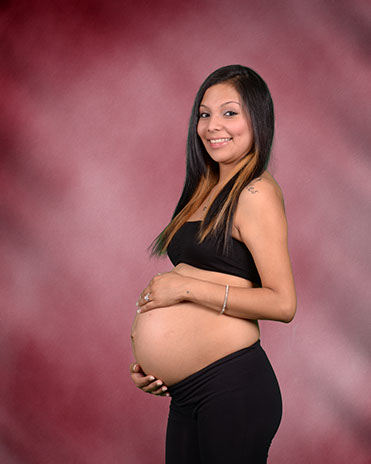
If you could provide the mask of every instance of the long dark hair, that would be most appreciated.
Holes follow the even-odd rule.
[[[152,254],[161,255],[166,252],[167,247],[176,232],[202,203],[218,181],[219,173],[219,165],[210,157],[197,133],[197,126],[199,118],[199,108],[205,92],[211,86],[222,83],[231,84],[239,94],[243,103],[243,109],[250,120],[253,132],[253,146],[240,163],[238,172],[225,184],[209,207],[201,224],[199,238],[201,242],[208,235],[222,252],[227,252],[230,244],[233,219],[239,196],[243,189],[254,179],[260,176],[267,167],[270,155],[274,132],[274,114],[272,98],[265,82],[253,69],[239,65],[229,65],[218,69],[208,76],[201,86],[196,96],[192,111],[188,130],[186,175],[183,190],[170,222],[151,245]]]

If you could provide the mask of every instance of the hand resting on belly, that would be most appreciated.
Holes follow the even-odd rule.
[[[145,389],[150,386],[148,375],[162,379],[167,385],[172,385],[220,358],[254,343],[259,337],[259,329],[256,321],[254,321],[221,315],[217,312],[190,302],[181,302],[141,313],[135,319],[132,330],[133,351],[143,373],[142,377],[132,375],[133,380],[141,389],[146,381]],[[238,277],[196,269],[186,265],[178,265],[174,273],[180,273],[213,282],[238,286],[252,287],[251,283]],[[176,286],[180,284],[175,279],[171,279]],[[150,389],[155,392],[153,384]]]

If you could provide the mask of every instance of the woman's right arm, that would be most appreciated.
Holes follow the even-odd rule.
[[[169,396],[169,394],[166,387],[161,380],[157,379],[151,375],[146,376],[138,363],[131,363],[129,369],[131,377],[135,385],[143,391],[147,393],[153,394],[157,396]]]

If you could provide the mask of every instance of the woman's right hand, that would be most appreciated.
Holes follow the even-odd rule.
[[[170,396],[167,390],[167,386],[160,380],[151,375],[146,376],[142,370],[139,364],[135,363],[131,363],[129,368],[131,377],[136,386],[146,393],[150,393],[159,396]]]

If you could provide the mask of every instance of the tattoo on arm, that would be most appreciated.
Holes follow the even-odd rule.
[[[258,178],[252,181],[252,182],[248,188],[246,189],[252,194],[259,193],[259,191],[255,189],[255,186],[256,182],[260,181],[262,180],[261,176],[260,178]]]

